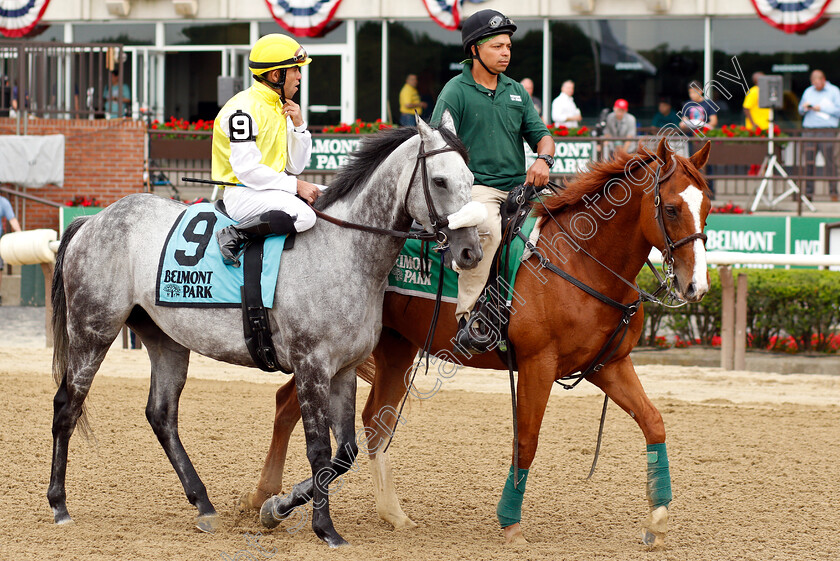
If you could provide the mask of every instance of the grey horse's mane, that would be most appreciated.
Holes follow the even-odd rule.
[[[348,163],[340,168],[330,186],[316,202],[314,206],[321,211],[345,196],[356,191],[362,187],[375,169],[397,148],[419,132],[416,127],[401,127],[382,131],[364,138],[361,142],[359,147],[350,157]],[[434,129],[441,133],[443,138],[464,160],[468,162],[468,153],[466,147],[455,134],[445,127],[439,127]]]

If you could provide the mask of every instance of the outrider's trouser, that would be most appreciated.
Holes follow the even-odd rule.
[[[487,281],[496,251],[501,241],[501,223],[500,206],[507,198],[509,192],[482,185],[473,185],[472,190],[472,200],[483,203],[487,210],[487,219],[477,227],[483,253],[483,257],[478,266],[472,269],[459,271],[458,286],[458,303],[456,309],[456,321],[468,316],[481,294]]]

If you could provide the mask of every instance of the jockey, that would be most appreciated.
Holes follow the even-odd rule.
[[[249,88],[232,97],[220,111],[214,122],[212,156],[212,176],[214,180],[244,184],[225,187],[223,198],[228,215],[240,223],[220,230],[217,237],[225,263],[239,266],[238,255],[241,248],[250,238],[272,234],[280,235],[307,230],[314,225],[316,216],[306,202],[313,203],[321,193],[319,186],[296,178],[293,174],[300,174],[307,164],[311,153],[311,136],[301,115],[300,106],[292,100],[299,87],[301,75],[300,67],[312,62],[305,51],[293,38],[280,34],[270,34],[260,38],[254,45],[249,55],[249,67],[256,82]]]
[[[432,122],[439,122],[445,110],[449,110],[460,138],[470,149],[469,167],[475,178],[471,198],[486,205],[488,217],[478,228],[484,257],[475,269],[459,271],[457,316],[459,328],[455,343],[455,351],[483,352],[487,349],[473,341],[467,328],[467,319],[485,286],[495,253],[501,241],[500,205],[505,201],[511,188],[524,183],[541,187],[547,184],[555,150],[554,141],[523,87],[502,73],[509,65],[511,53],[511,37],[517,28],[514,22],[495,10],[485,9],[470,16],[462,25],[462,43],[467,56],[462,73],[449,81],[442,90],[433,113]],[[525,165],[524,141],[540,156],[526,172]]]

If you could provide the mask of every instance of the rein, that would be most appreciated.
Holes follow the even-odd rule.
[[[424,142],[421,138],[419,150],[409,185],[413,184],[417,174],[418,168],[421,169],[421,182],[433,232],[406,232],[355,223],[336,218],[312,207],[316,216],[341,227],[405,239],[426,240],[435,240],[438,244],[438,248],[442,248],[447,245],[448,238],[442,229],[447,227],[449,223],[447,218],[439,215],[431,195],[425,161],[426,157],[456,150],[449,144],[441,148],[425,152]],[[406,192],[406,201],[408,196],[408,192]]]

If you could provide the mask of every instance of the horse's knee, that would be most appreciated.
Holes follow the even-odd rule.
[[[156,435],[160,436],[169,424],[169,412],[167,407],[163,406],[156,406],[149,402],[145,410],[145,414],[146,418]]]

